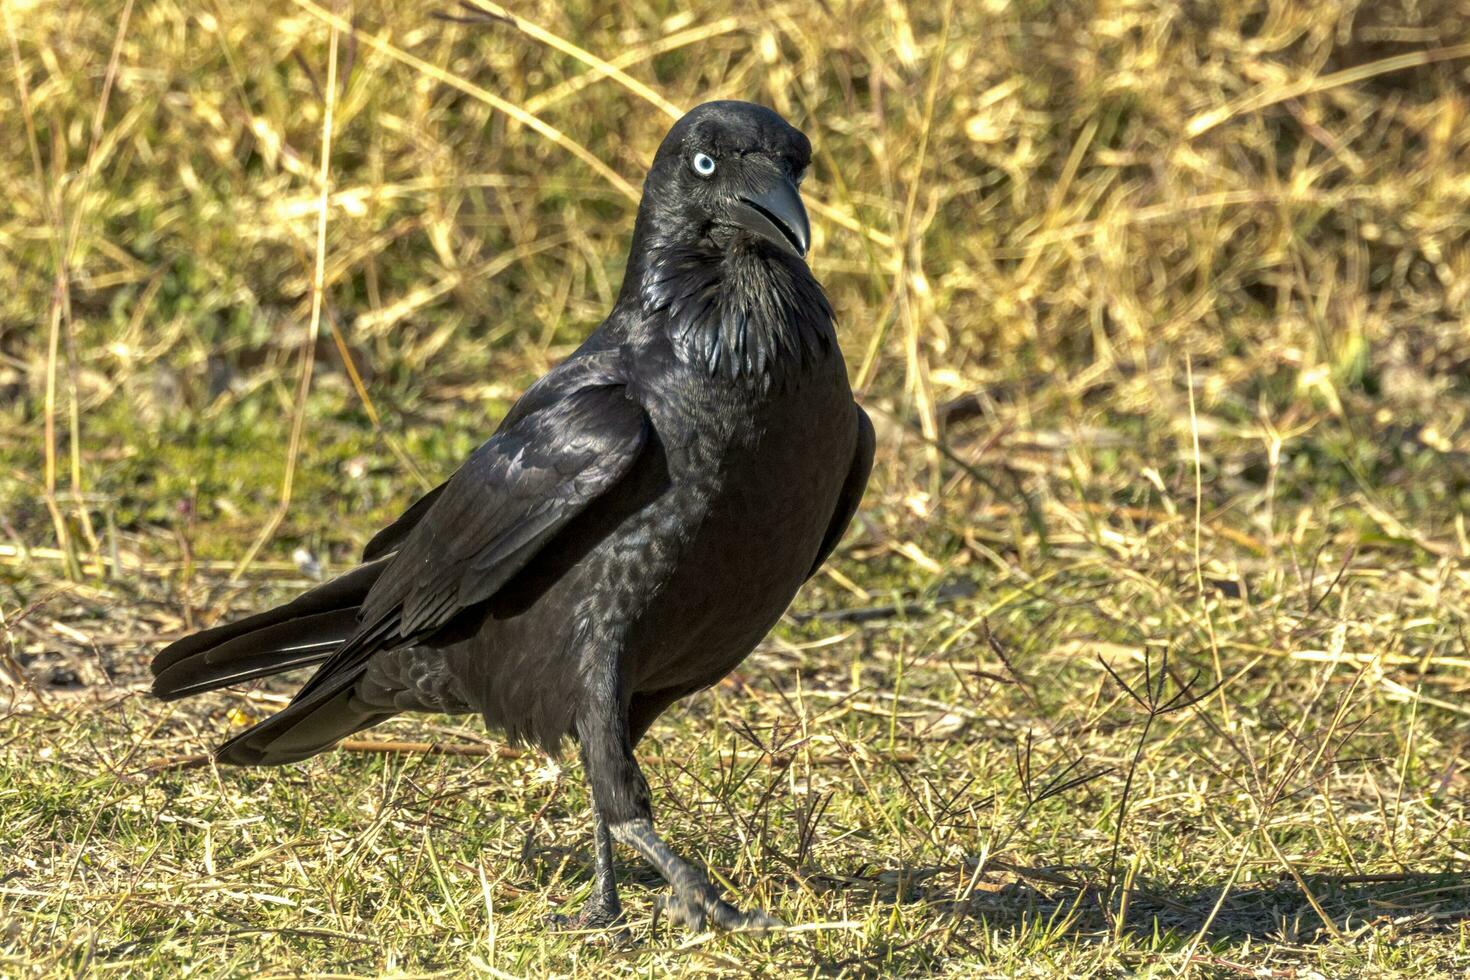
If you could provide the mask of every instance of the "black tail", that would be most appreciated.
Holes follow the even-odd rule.
[[[357,628],[357,610],[390,558],[386,557],[364,564],[282,606],[248,618],[191,635],[162,650],[152,662],[154,695],[171,700],[326,661]],[[301,760],[333,746],[338,740],[397,713],[362,703],[354,693],[360,669],[328,679],[318,688],[221,746],[215,753],[220,762],[237,765],[276,765]]]
[[[220,746],[215,753],[216,759],[223,764],[246,766],[280,765],[308,758],[330,748],[342,739],[393,716],[398,712],[366,704],[356,696],[356,683],[365,668],[359,668],[334,679],[329,685],[314,691]]]
[[[286,604],[239,621],[199,632],[174,643],[156,655],[151,666],[154,676],[153,693],[161,699],[172,700],[324,661],[355,630],[357,609],[384,567],[385,559],[360,566]]]

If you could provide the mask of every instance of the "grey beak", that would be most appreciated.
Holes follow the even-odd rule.
[[[799,258],[804,257],[810,246],[810,225],[797,185],[783,176],[770,188],[760,193],[742,195],[733,212],[736,223],[747,230],[768,240]]]

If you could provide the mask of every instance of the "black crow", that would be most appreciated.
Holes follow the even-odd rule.
[[[219,747],[216,758],[227,765],[276,765],[304,759],[402,711],[474,713],[512,739],[554,750],[566,735],[577,741],[594,803],[597,890],[574,924],[584,927],[612,924],[622,916],[613,871],[614,840],[640,852],[672,886],[663,908],[693,929],[764,927],[777,920],[727,903],[702,871],[678,857],[653,829],[649,790],[633,751],[655,718],[677,700],[719,681],[748,655],[836,546],[858,505],[870,472],[874,442],[871,424],[852,397],[828,302],[805,262],[810,228],[798,189],[811,159],[808,139],[767,107],[725,100],[701,105],[678,121],[660,146],[644,187],[622,289],[610,315],[573,355],[529,388],[490,437],[455,474],[370,540],[359,566],[281,607],[177,641],[153,660],[154,693],[169,700],[311,664],[320,665],[287,707]]]

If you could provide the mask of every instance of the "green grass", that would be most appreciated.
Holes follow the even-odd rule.
[[[400,718],[372,738],[451,746],[466,754],[349,750],[276,771],[213,770],[206,750],[276,704],[289,683],[160,706],[144,695],[147,658],[168,638],[298,592],[309,558],[340,572],[375,529],[466,455],[521,390],[600,320],[619,284],[635,186],[669,117],[523,25],[449,25],[397,4],[355,3],[329,88],[329,24],[312,5],[49,4],[8,0],[0,121],[0,646],[0,975],[491,975],[1464,976],[1470,964],[1470,166],[1465,18],[1447,5],[954,3],[742,6],[527,4],[513,12],[604,58],[679,107],[718,95],[769,102],[813,136],[814,267],[832,295],[855,380],[879,431],[879,460],[862,515],[833,563],[738,674],[666,715],[642,749],[662,829],[745,899],[766,904],[794,928],[771,936],[691,936],[650,921],[659,882],[627,854],[621,872],[634,943],[616,949],[545,929],[546,914],[577,905],[590,886],[588,803],[576,764],[506,751],[474,723]],[[531,111],[585,148],[596,167],[487,105],[484,93]],[[323,116],[334,118],[325,249],[316,248]],[[324,282],[318,338],[309,349],[317,257]],[[282,518],[253,561],[239,562],[277,512]]]

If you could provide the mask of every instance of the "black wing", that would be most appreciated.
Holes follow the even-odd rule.
[[[492,597],[569,521],[614,486],[629,471],[647,443],[651,427],[644,412],[620,384],[606,383],[579,389],[514,418],[480,447],[448,482],[425,497],[387,531],[389,543],[371,542],[368,554],[398,548],[360,606],[358,629],[297,694],[300,700],[330,682],[351,676],[374,652],[433,634],[462,610]],[[393,530],[423,508],[401,536]]]
[[[838,545],[856,512],[863,495],[871,470],[874,456],[875,438],[871,422],[863,409],[854,402],[853,408],[857,419],[858,432],[852,461],[827,530],[808,576],[815,575]]]
[[[497,434],[516,425],[523,419],[555,404],[567,391],[582,387],[598,387],[607,384],[609,378],[617,377],[621,361],[621,349],[601,349],[585,348],[541,378],[518,399],[497,430]],[[448,485],[448,480],[426,492],[389,525],[375,534],[364,548],[362,562],[371,562],[400,548]]]
[[[428,491],[389,525],[375,534],[365,547],[362,556],[362,563],[371,562],[400,548],[409,535],[431,508],[434,503],[449,484],[448,480]]]

